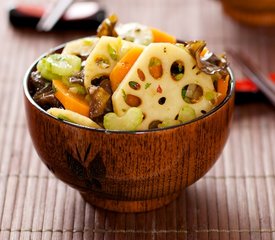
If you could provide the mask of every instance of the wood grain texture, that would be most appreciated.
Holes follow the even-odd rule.
[[[234,83],[230,84],[229,95],[225,100],[216,110],[193,122],[179,126],[159,131],[151,131],[136,133],[108,132],[83,128],[75,125],[65,123],[52,117],[44,111],[40,110],[31,98],[28,87],[29,75],[24,79],[25,107],[29,131],[38,154],[49,169],[56,177],[80,191],[84,199],[93,205],[106,209],[123,212],[137,212],[150,210],[164,206],[176,198],[180,192],[203,176],[213,165],[219,156],[226,142],[229,132],[232,118],[234,101],[233,93]]]
[[[181,193],[177,199],[165,207],[148,213],[130,214],[121,214],[102,210],[85,203],[78,192],[59,181],[51,174],[38,157],[31,142],[24,113],[22,87],[22,78],[29,65],[41,54],[52,47],[69,40],[88,35],[88,32],[58,32],[46,34],[37,33],[31,30],[15,30],[9,26],[6,13],[6,1],[0,0],[0,33],[1,37],[0,82],[0,240],[21,239],[49,240],[54,239],[78,240],[103,239],[195,239],[199,236],[205,239],[242,239],[275,239],[275,147],[275,110],[268,102],[254,102],[236,106],[234,119],[229,138],[220,158],[207,175]],[[265,72],[275,71],[275,33],[274,29],[244,27],[225,15],[219,1],[211,0],[163,0],[139,1],[113,0],[111,5],[108,1],[102,1],[106,5],[108,12],[116,12],[123,22],[138,21],[167,31],[181,39],[206,39],[210,48],[217,52],[223,52],[228,46],[250,55]],[[230,60],[237,78],[243,77],[239,68]],[[59,219],[53,224],[56,215]]]

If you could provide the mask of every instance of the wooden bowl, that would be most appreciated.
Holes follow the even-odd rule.
[[[237,0],[222,0],[223,7],[225,12],[234,19],[241,23],[252,26],[259,26],[268,27],[275,26],[275,1],[273,0],[251,0],[247,1]]]
[[[62,121],[50,115],[34,102],[29,91],[29,76],[38,61],[36,61],[27,72],[24,78],[24,98],[28,127],[35,148],[39,156],[49,169],[56,177],[79,191],[85,200],[91,204],[102,208],[122,212],[138,212],[150,210],[164,206],[176,198],[182,190],[202,177],[212,166],[219,156],[226,142],[229,132],[234,103],[234,81],[232,76],[228,95],[222,103],[211,111],[191,122],[184,124],[163,129],[141,131],[133,132],[111,131],[89,128]]]

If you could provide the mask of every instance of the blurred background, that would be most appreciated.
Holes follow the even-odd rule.
[[[186,0],[182,1],[174,0],[169,1],[165,0],[139,1],[114,0],[112,1],[104,0],[93,3],[97,6],[92,5],[78,6],[79,2],[83,3],[91,3],[91,1],[78,1],[64,0],[63,4],[71,3],[72,5],[78,5],[72,11],[64,11],[64,17],[54,26],[53,30],[46,32],[40,32],[36,31],[36,27],[39,14],[42,15],[41,11],[52,8],[63,0],[41,1],[24,0],[24,1],[2,2],[2,13],[3,19],[1,27],[2,31],[6,38],[10,36],[12,40],[20,39],[21,45],[28,44],[30,39],[34,39],[35,49],[30,49],[30,54],[34,54],[32,60],[50,48],[70,40],[77,38],[95,34],[97,25],[104,17],[114,13],[118,15],[120,23],[137,22],[164,30],[182,40],[186,40],[203,39],[207,41],[208,47],[217,53],[222,53],[229,49],[233,49],[246,55],[252,58],[254,63],[261,66],[261,70],[269,75],[275,72],[273,55],[266,52],[274,52],[275,24],[275,10],[274,1],[270,0],[265,0],[260,2],[253,0],[240,1],[218,0]],[[247,80],[233,60],[231,58],[230,63],[234,68],[237,80]],[[256,89],[254,85],[245,83],[237,86],[237,90],[246,91],[252,91]],[[70,21],[70,14],[76,21]],[[27,15],[33,15],[33,18]]]

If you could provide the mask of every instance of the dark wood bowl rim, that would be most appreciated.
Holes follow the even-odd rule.
[[[39,60],[48,55],[59,50],[59,51],[64,47],[66,43],[64,43],[52,49],[51,49],[47,52],[43,54],[34,61],[28,69],[24,76],[23,83],[23,90],[26,97],[32,105],[36,107],[41,113],[46,115],[64,124],[67,124],[77,128],[81,128],[90,131],[103,132],[107,133],[126,134],[141,134],[146,133],[166,131],[172,129],[180,128],[182,126],[187,125],[205,118],[214,113],[224,106],[229,100],[233,95],[235,87],[235,78],[233,73],[230,67],[228,67],[228,71],[230,75],[230,86],[229,91],[225,99],[218,105],[208,112],[199,117],[185,123],[164,128],[160,128],[144,130],[130,131],[113,130],[99,129],[84,126],[66,121],[64,121],[53,116],[46,111],[42,108],[34,101],[29,92],[28,86],[28,82],[30,74],[35,67]]]

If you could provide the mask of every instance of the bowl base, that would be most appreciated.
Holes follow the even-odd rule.
[[[114,200],[101,198],[94,195],[93,193],[82,192],[79,194],[81,194],[84,200],[94,206],[108,210],[112,211],[121,212],[133,212],[144,212],[153,210],[164,206],[176,199],[180,194],[180,192],[177,192],[170,195],[154,199],[146,200],[134,201],[130,201]]]

